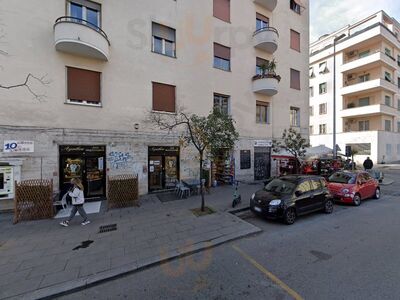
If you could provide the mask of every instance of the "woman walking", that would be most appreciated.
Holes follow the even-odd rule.
[[[73,207],[70,215],[68,219],[60,223],[61,226],[67,227],[69,226],[69,222],[73,219],[77,212],[79,212],[80,216],[83,218],[83,222],[81,223],[83,226],[89,224],[90,222],[88,219],[87,215],[83,207],[84,201],[84,188],[80,180],[80,179],[75,178],[71,180],[71,184],[73,185],[72,189],[68,192],[68,194],[72,199],[72,203]]]

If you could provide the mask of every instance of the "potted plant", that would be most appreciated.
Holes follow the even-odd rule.
[[[278,80],[279,82],[281,79],[282,78],[278,75],[276,75],[276,69],[277,65],[275,59],[273,59],[273,60],[264,64],[260,66],[259,67],[261,71],[261,74],[258,74],[253,77],[253,81],[254,80],[265,78],[274,78]]]

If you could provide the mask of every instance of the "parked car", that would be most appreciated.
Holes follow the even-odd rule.
[[[363,171],[340,171],[331,175],[328,179],[328,188],[336,201],[346,203],[353,203],[356,207],[360,205],[362,200],[366,199],[371,198],[379,199],[381,194],[378,180],[374,179],[367,172]]]
[[[334,201],[326,186],[325,180],[321,176],[298,175],[290,175],[274,179],[265,185],[263,189],[258,191],[251,196],[250,203],[251,210],[256,214],[273,219],[282,219],[287,224],[293,224],[298,216],[308,213],[321,210],[327,213],[332,213],[334,204]]]

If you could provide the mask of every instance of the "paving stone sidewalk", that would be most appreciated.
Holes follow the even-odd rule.
[[[129,272],[138,271],[143,268],[178,257],[213,247],[225,242],[259,232],[261,230],[229,213],[233,188],[229,186],[212,189],[211,195],[206,195],[206,203],[217,211],[216,213],[201,217],[195,217],[189,209],[200,207],[200,196],[166,203],[161,203],[155,195],[143,197],[141,207],[107,211],[89,216],[92,223],[86,226],[80,226],[80,216],[76,217],[68,228],[61,227],[58,220],[46,220],[20,223],[12,226],[12,215],[0,214],[0,299],[39,299],[75,289]],[[240,189],[243,200],[241,207],[245,207],[251,194],[258,189],[260,185],[242,185]],[[99,234],[99,226],[117,223],[117,230]],[[81,245],[85,241],[94,241],[86,248],[73,249]]]

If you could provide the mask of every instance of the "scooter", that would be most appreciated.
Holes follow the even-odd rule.
[[[240,202],[241,204],[241,196],[242,195],[238,194],[238,191],[239,181],[235,181],[234,183],[235,189],[233,197],[232,206],[233,208],[239,204]]]

